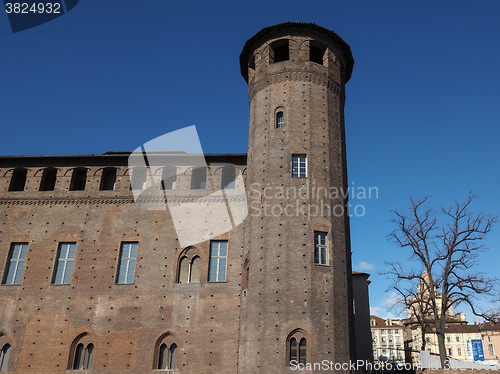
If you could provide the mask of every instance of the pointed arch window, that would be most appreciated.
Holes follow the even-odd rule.
[[[76,348],[74,362],[73,366],[73,370],[90,370],[92,367],[93,356],[94,350],[94,346],[91,342],[85,347],[83,343],[79,343]]]
[[[309,357],[310,353],[308,349],[308,337],[306,333],[302,329],[298,329],[290,333],[287,339],[287,364],[291,366],[299,364],[306,364],[310,361]]]
[[[2,348],[0,352],[0,372],[7,372],[8,370],[8,362],[11,348],[10,344],[6,343]]]
[[[178,368],[178,353],[179,349],[176,343],[176,339],[169,331],[159,338],[156,344],[155,351],[155,360],[153,368],[155,370],[174,370]]]
[[[164,342],[160,347],[158,366],[157,369],[163,370],[167,369],[172,370],[177,368],[177,346],[174,342],[169,348]]]
[[[178,283],[199,283],[200,281],[201,259],[195,247],[191,247],[186,250],[182,253],[179,261],[178,274]]]

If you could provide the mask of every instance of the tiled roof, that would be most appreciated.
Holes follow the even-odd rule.
[[[396,319],[389,319],[392,321],[392,325],[387,325],[385,320],[379,317],[372,315],[370,315],[370,324],[371,328],[391,328],[402,327],[402,325],[400,321]],[[371,325],[371,320],[375,320],[375,326]]]

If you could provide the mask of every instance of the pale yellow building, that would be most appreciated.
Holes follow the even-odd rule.
[[[370,317],[370,325],[372,333],[372,342],[374,361],[380,361],[381,356],[385,357],[390,361],[395,362],[404,360],[404,328],[402,322],[397,319],[385,319],[372,315]]]

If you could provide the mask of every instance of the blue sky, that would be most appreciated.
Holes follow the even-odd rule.
[[[47,24],[15,34],[11,32],[6,15],[0,16],[0,155],[101,153],[110,150],[133,150],[142,143],[168,132],[196,124],[205,153],[246,152],[248,139],[248,114],[247,85],[239,73],[238,58],[245,41],[263,27],[286,21],[313,22],[335,31],[351,46],[355,61],[353,75],[346,89],[346,125],[349,181],[356,187],[378,187],[378,199],[355,202],[365,205],[366,215],[351,220],[354,269],[371,272],[371,306],[382,317],[390,315],[386,305],[391,293],[385,293],[384,260],[407,258],[407,254],[386,239],[394,227],[391,211],[407,208],[409,195],[419,198],[429,194],[436,205],[464,199],[471,190],[481,196],[474,208],[499,214],[500,170],[499,124],[500,112],[500,27],[498,21],[500,1],[435,1],[255,1],[249,2],[223,1],[108,0],[102,1],[83,0],[71,12]],[[482,258],[480,269],[498,277],[500,223],[486,241],[490,249]]]

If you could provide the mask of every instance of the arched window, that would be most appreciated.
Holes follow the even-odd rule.
[[[77,370],[83,368],[83,359],[85,351],[84,345],[80,343],[79,345],[78,343],[75,353],[75,357],[73,367],[74,370]]]
[[[200,257],[196,256],[195,256],[191,262],[191,266],[190,279],[189,278],[190,283],[199,283],[200,281],[200,273],[201,261]]]
[[[160,347],[159,357],[159,361],[157,369],[167,369],[168,359],[168,348],[166,344],[162,344]]]
[[[284,115],[283,111],[279,111],[277,112],[276,113],[275,128],[283,128],[284,126]]]
[[[155,348],[155,360],[154,364],[153,369],[158,370],[173,370],[177,369],[178,365],[178,345],[176,344],[177,338],[169,332],[167,332],[160,337],[157,342]]]
[[[169,352],[168,369],[176,369],[177,365],[177,346],[174,342],[170,347]]]
[[[19,168],[14,170],[12,175],[11,180],[9,187],[9,191],[23,191],[25,187],[27,175],[27,170],[22,168]]]
[[[43,172],[40,184],[39,190],[42,191],[54,191],[57,175],[57,169],[53,168],[45,168]]]
[[[323,45],[319,43],[311,41],[310,43],[310,47],[309,60],[318,64],[323,65],[324,65],[324,63],[326,52],[326,47]]]
[[[74,363],[73,366],[73,370],[90,370],[92,367],[94,345],[90,342],[86,347],[81,343],[77,345],[75,353]]]
[[[147,174],[148,171],[146,167],[136,167],[132,170],[131,181],[131,189],[134,190],[143,190],[146,188]]]
[[[228,166],[230,165],[223,167],[222,172],[222,182],[221,184],[223,189],[234,189],[235,187],[236,172],[236,168],[233,166]]]
[[[206,189],[207,169],[204,165],[203,167],[199,167],[192,169],[191,182],[191,189]]]
[[[164,167],[162,171],[162,188],[165,190],[171,190],[176,188],[177,172],[177,168],[174,166],[169,165],[165,167]]]
[[[300,341],[299,346],[299,363],[304,364],[308,363],[307,362],[307,343],[306,338],[302,338]]]
[[[87,177],[87,169],[85,168],[74,168],[73,171],[70,186],[70,190],[73,191],[80,191],[85,190],[86,181]]]
[[[8,370],[8,362],[11,348],[10,344],[6,343],[2,348],[0,352],[0,372],[7,372]]]
[[[178,283],[199,283],[200,279],[201,259],[197,253],[197,248],[191,247],[182,252],[179,262]]]
[[[116,168],[107,168],[103,170],[102,175],[100,187],[100,190],[114,190],[115,188],[116,176],[117,171]]]
[[[292,364],[296,364],[298,363],[297,346],[297,342],[295,338],[292,338],[290,341],[290,354],[289,352],[290,358],[290,363]]]
[[[289,60],[290,56],[289,55],[289,41],[287,40],[280,40],[271,44],[269,51],[270,53],[270,63],[275,63],[283,61]]]
[[[68,365],[68,370],[91,370],[95,348],[92,337],[87,334],[89,333],[83,333],[76,338],[73,342],[70,349],[70,353]]]
[[[287,364],[292,365],[303,364],[307,364],[310,360],[307,341],[308,339],[306,332],[300,329],[297,329],[290,333],[287,339]]]

